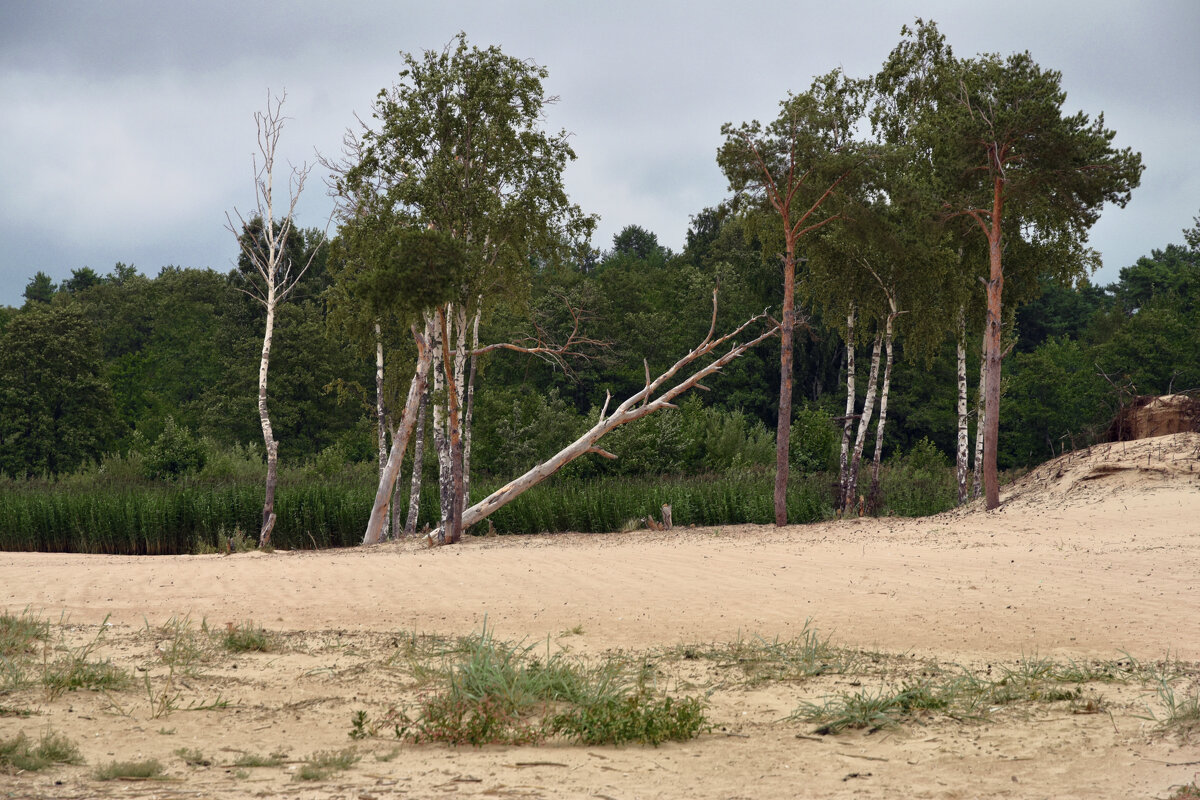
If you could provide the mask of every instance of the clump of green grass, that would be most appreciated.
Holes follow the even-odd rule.
[[[125,780],[150,780],[163,778],[165,771],[163,765],[154,758],[140,761],[113,761],[100,767],[95,771],[94,776],[98,781]]]
[[[823,637],[806,622],[804,628],[793,638],[786,640],[776,638],[769,640],[757,635],[749,638],[738,637],[734,642],[708,645],[686,645],[670,651],[670,655],[687,660],[711,660],[723,667],[736,666],[750,685],[771,681],[797,680],[828,674],[846,674],[860,666],[866,654],[832,645],[830,636]]]
[[[18,733],[15,737],[5,740],[0,740],[0,772],[10,773],[42,770],[56,764],[83,764],[84,760],[77,746],[64,736],[46,731],[35,745],[24,733]]]
[[[46,665],[42,677],[42,683],[49,699],[54,699],[66,692],[84,689],[95,691],[113,691],[123,689],[132,682],[129,673],[108,660],[102,661],[92,661],[87,659],[87,653],[75,653]]]
[[[39,642],[47,641],[49,637],[49,622],[34,615],[27,610],[18,615],[0,612],[0,657],[8,658],[34,652]]]
[[[234,760],[233,766],[246,768],[269,767],[277,767],[286,763],[288,758],[288,753],[281,751],[275,751],[266,756],[250,753],[244,753]]]
[[[168,621],[152,632],[165,640],[156,646],[160,661],[169,667],[172,673],[195,678],[201,674],[201,667],[209,658],[212,650],[211,639],[206,622],[202,622],[198,631],[189,616],[179,617],[172,616]]]
[[[350,769],[361,758],[352,747],[341,750],[318,751],[307,758],[296,774],[295,779],[301,781],[319,781],[327,778],[334,773]]]
[[[197,748],[179,748],[174,751],[174,754],[181,758],[187,766],[211,766],[213,763],[212,759],[204,755],[202,751]]]
[[[463,642],[457,660],[445,665],[436,678],[441,687],[423,697],[415,720],[395,711],[388,719],[398,736],[414,741],[435,741],[454,745],[531,744],[556,736],[591,744],[625,742],[657,744],[667,740],[693,738],[706,726],[701,699],[678,699],[658,697],[622,658],[611,657],[596,666],[550,651],[549,639],[543,654],[537,646],[498,641],[485,626],[482,633]],[[363,711],[353,717],[351,735],[368,735],[379,726],[370,725]]]
[[[1181,694],[1176,692],[1170,681],[1160,680],[1154,689],[1159,702],[1164,707],[1161,715],[1150,711],[1148,718],[1156,721],[1162,731],[1177,734],[1186,738],[1200,731],[1200,688],[1193,686],[1190,692]]]
[[[43,663],[41,681],[48,699],[54,699],[66,692],[84,689],[95,691],[112,691],[122,689],[131,682],[130,674],[108,660],[92,660],[92,656],[102,643],[107,623],[107,618],[99,626],[95,636],[80,647],[73,649],[64,646],[65,654],[54,661]]]
[[[278,647],[276,636],[261,627],[249,622],[244,622],[237,625],[230,624],[221,640],[223,647],[227,650],[234,653],[257,652],[270,652]]]

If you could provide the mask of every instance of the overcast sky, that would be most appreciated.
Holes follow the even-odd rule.
[[[853,76],[873,73],[916,16],[936,20],[957,55],[1029,50],[1041,66],[1062,71],[1068,111],[1102,112],[1119,145],[1142,152],[1147,169],[1127,209],[1108,208],[1090,236],[1105,265],[1095,280],[1105,285],[1143,254],[1181,239],[1200,207],[1200,7],[1198,0],[959,2],[760,0],[756,3],[640,0],[427,2],[78,2],[0,0],[0,304],[19,305],[26,282],[40,269],[59,281],[83,265],[105,274],[120,260],[153,277],[165,265],[231,269],[237,245],[224,227],[226,211],[253,207],[254,112],[264,107],[268,90],[287,92],[282,150],[295,163],[314,161],[314,152],[338,154],[342,133],[401,69],[400,53],[442,48],[461,29],[476,46],[499,44],[507,54],[534,60],[548,69],[547,92],[561,99],[548,113],[549,128],[570,130],[578,157],[565,176],[573,200],[602,219],[593,245],[604,249],[626,224],[641,224],[672,249],[681,249],[691,215],[724,199],[727,188],[715,161],[721,123],[772,118],[786,92],[805,90],[814,76],[840,66]],[[317,168],[300,207],[300,224],[322,227],[331,207]]]

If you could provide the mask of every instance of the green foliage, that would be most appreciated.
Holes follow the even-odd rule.
[[[169,480],[200,471],[204,466],[207,453],[202,443],[196,439],[186,427],[178,426],[172,416],[168,416],[162,432],[149,449],[142,462],[143,473],[147,479],[164,479]]]
[[[679,700],[669,697],[650,699],[639,692],[623,697],[608,697],[580,705],[554,716],[548,723],[550,730],[576,743],[586,745],[620,745],[630,743],[644,743],[656,746],[667,741],[686,741],[711,728],[704,714],[704,703],[699,698],[690,697]]]
[[[820,408],[804,407],[795,412],[789,441],[790,461],[793,468],[803,474],[836,470],[837,465],[839,438],[840,434],[829,414]]]
[[[112,435],[112,394],[102,375],[102,364],[96,345],[95,331],[78,308],[34,303],[10,322],[0,340],[0,472],[19,477],[70,472],[86,460],[97,457]]]
[[[879,513],[903,516],[926,516],[948,510],[956,505],[957,501],[954,473],[945,454],[926,437],[919,441],[907,453],[895,452],[881,476],[881,493]]]

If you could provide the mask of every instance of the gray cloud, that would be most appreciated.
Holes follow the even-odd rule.
[[[228,269],[235,255],[232,237],[224,228],[226,211],[252,206],[253,113],[263,107],[268,88],[288,91],[285,155],[296,164],[338,149],[342,133],[401,69],[399,52],[441,47],[462,29],[476,45],[499,44],[510,54],[531,58],[549,69],[548,91],[561,97],[548,114],[548,125],[572,131],[579,159],[567,172],[568,189],[585,210],[603,217],[594,244],[605,248],[624,224],[642,224],[672,248],[681,248],[690,215],[721,200],[727,187],[714,161],[721,123],[773,117],[779,100],[835,66],[857,75],[873,71],[898,39],[899,27],[919,14],[937,20],[957,53],[1030,51],[1041,65],[1062,70],[1068,109],[1104,113],[1120,144],[1142,151],[1149,169],[1129,208],[1107,210],[1091,236],[1106,261],[1099,282],[1115,280],[1119,268],[1180,236],[1200,206],[1200,159],[1192,142],[1200,123],[1200,47],[1200,6],[1192,2],[1008,2],[999,8],[948,1],[829,3],[770,0],[747,7],[715,2],[365,2],[333,5],[315,2],[48,2],[8,4],[0,37],[0,229],[0,304],[19,304],[26,281],[39,269],[60,280],[84,264],[104,272],[120,259],[154,275],[166,263]],[[300,209],[302,225],[322,225],[330,209],[316,170]]]

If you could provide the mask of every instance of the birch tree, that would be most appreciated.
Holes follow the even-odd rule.
[[[782,101],[780,115],[765,127],[756,120],[736,127],[729,122],[721,128],[725,139],[717,159],[728,180],[731,191],[753,209],[777,217],[782,251],[783,302],[781,318],[780,388],[776,440],[776,471],[774,493],[775,523],[780,526],[787,524],[786,491],[788,478],[792,396],[793,341],[796,324],[795,296],[797,245],[803,237],[837,219],[835,195],[854,169],[853,128],[862,111],[859,87],[836,71],[817,79],[810,90]]]
[[[444,50],[404,56],[405,68],[395,86],[381,91],[373,109],[374,125],[364,125],[352,138],[347,165],[334,182],[338,196],[348,205],[368,196],[402,225],[440,231],[463,245],[466,267],[452,297],[436,311],[428,343],[435,385],[432,414],[440,461],[443,531],[451,542],[461,536],[460,512],[467,487],[467,405],[472,394],[471,337],[475,320],[500,298],[519,297],[527,291],[530,264],[563,258],[573,243],[585,240],[595,222],[567,200],[561,172],[575,156],[565,132],[550,133],[542,126],[545,109],[555,100],[545,95],[542,84],[547,71],[535,64],[505,55],[499,48],[471,48],[461,33]]]
[[[274,502],[278,476],[278,443],[272,430],[267,401],[268,373],[276,316],[279,305],[287,300],[315,257],[317,248],[313,247],[306,259],[299,261],[293,256],[289,241],[299,233],[294,230],[294,213],[309,172],[307,164],[292,168],[287,184],[287,196],[281,219],[276,220],[275,168],[279,142],[286,118],[281,113],[286,94],[275,96],[268,93],[266,110],[255,113],[258,149],[254,159],[256,211],[249,221],[238,210],[226,214],[227,227],[237,240],[242,254],[254,268],[247,276],[249,289],[244,290],[264,307],[266,315],[258,378],[258,411],[267,458],[267,470],[259,546],[269,545],[276,518]]]

